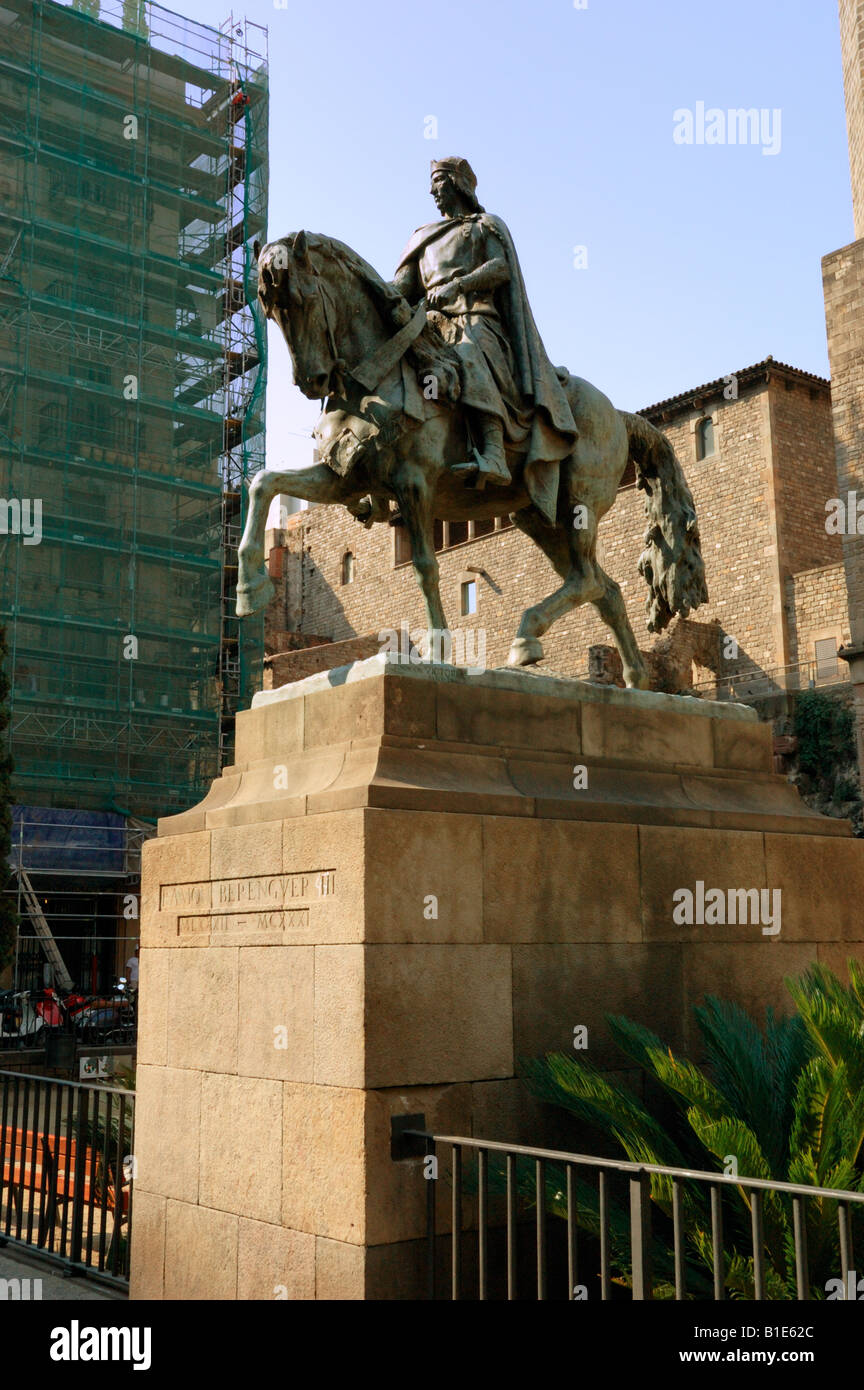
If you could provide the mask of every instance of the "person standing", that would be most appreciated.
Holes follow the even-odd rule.
[[[139,946],[136,944],[133,955],[126,961],[126,978],[130,992],[137,992],[139,975]]]

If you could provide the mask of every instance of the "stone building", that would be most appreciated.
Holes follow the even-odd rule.
[[[829,384],[823,379],[770,359],[652,406],[641,413],[668,435],[682,464],[698,509],[710,600],[686,622],[678,622],[659,640],[646,629],[646,586],[636,570],[644,528],[643,501],[630,466],[623,477],[617,502],[600,524],[600,562],[621,585],[640,647],[655,652],[655,684],[685,688],[693,682],[740,690],[743,683],[779,690],[838,677],[837,648],[849,635],[841,538],[826,531],[826,503],[837,491]],[[279,592],[270,614],[270,652],[288,653],[271,660],[275,684],[377,649],[381,629],[422,628],[423,610],[402,527],[379,525],[368,532],[339,508],[320,507],[295,514],[271,536],[270,565]],[[495,522],[438,523],[437,536],[443,600],[452,628],[465,634],[465,651],[485,658],[488,667],[504,664],[522,610],[556,588],[559,581],[545,555],[504,517]],[[545,669],[569,675],[586,675],[590,647],[611,642],[611,636],[591,606],[585,606],[560,619],[544,638]],[[312,643],[340,644],[328,654]]]
[[[864,0],[840,0],[840,25],[852,189],[855,241],[823,258],[823,280],[831,380],[839,496],[846,504],[846,530],[843,547],[850,618],[851,641],[844,653],[849,663],[855,694],[859,759],[859,766],[864,766]]]
[[[102,990],[124,968],[136,936],[141,842],[157,816],[193,802],[232,755],[233,720],[261,658],[260,626],[238,627],[232,592],[242,511],[242,483],[264,463],[263,320],[254,302],[252,246],[266,224],[268,98],[265,31],[244,21],[216,30],[151,4],[113,0],[70,4],[44,0],[4,0],[0,15],[0,616],[7,635],[9,692],[8,750],[14,763],[15,844],[11,887],[20,924],[14,970],[18,989],[42,984],[46,935],[55,935],[64,968],[50,955],[57,983]]]

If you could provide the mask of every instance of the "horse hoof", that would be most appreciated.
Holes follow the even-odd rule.
[[[246,617],[254,614],[267,606],[275,593],[275,588],[268,575],[264,573],[252,583],[247,585],[238,584],[236,592],[236,605],[235,609],[237,617]]]
[[[632,670],[625,670],[624,674],[625,684],[627,688],[646,690],[651,688],[650,678],[647,672],[643,669],[642,671]]]
[[[533,638],[517,637],[512,643],[508,658],[508,665],[525,666],[534,664],[543,658],[543,649],[539,639]]]

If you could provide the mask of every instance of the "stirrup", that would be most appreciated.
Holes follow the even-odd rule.
[[[481,464],[475,450],[475,458],[466,462],[455,465],[451,468],[451,472],[455,475],[459,476],[470,477],[477,475],[481,470]]]
[[[451,470],[455,476],[465,478],[467,485],[474,487],[476,491],[482,491],[488,482],[501,486],[509,486],[512,482],[512,477],[506,463],[506,459],[502,459],[502,467],[498,468],[489,465],[486,459],[474,448],[474,460],[453,466]]]

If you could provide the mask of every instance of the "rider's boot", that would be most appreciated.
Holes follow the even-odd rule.
[[[512,479],[505,457],[503,424],[496,415],[478,413],[477,418],[483,433],[483,450],[482,455],[474,449],[474,459],[466,463],[455,466],[452,471],[458,476],[469,478],[476,477],[475,487],[479,490],[488,482],[501,486],[510,486]]]
[[[389,520],[390,516],[389,504],[386,499],[382,499],[373,494],[369,494],[355,503],[346,504],[347,510],[369,530],[375,522],[383,522]]]

